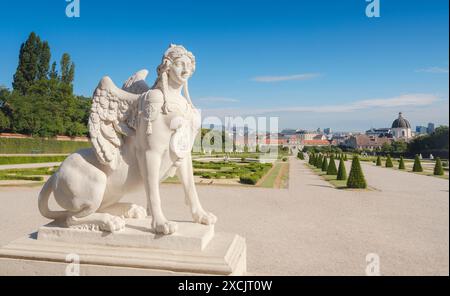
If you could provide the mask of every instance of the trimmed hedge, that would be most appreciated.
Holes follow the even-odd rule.
[[[376,166],[382,166],[382,163],[381,158],[382,157],[378,156],[376,162]]]
[[[331,155],[327,170],[327,175],[337,175],[338,171],[337,173],[336,163],[335,165],[334,155]]]
[[[324,156],[323,158],[322,167],[321,165],[321,170],[324,172],[326,172],[328,168],[328,164],[327,157]]]
[[[399,161],[399,165],[398,169],[401,170],[405,170],[405,165],[403,156],[401,156]]]
[[[19,139],[13,138],[0,138],[0,154],[20,154],[43,153],[68,153],[66,154],[72,153],[80,149],[92,147],[90,142],[62,141],[52,140],[40,138]]]
[[[391,168],[393,167],[393,163],[390,155],[388,153],[385,165],[386,168]]]
[[[0,156],[0,165],[11,164],[22,164],[37,163],[58,162],[62,162],[67,156],[65,155],[61,155],[63,156]]]
[[[416,155],[415,158],[413,167],[412,171],[415,172],[423,172],[423,170],[419,156],[420,155]]]
[[[340,159],[339,166],[337,174],[337,180],[345,180],[347,179],[347,175],[345,165],[345,163],[342,156]]]
[[[436,158],[436,161],[434,169],[434,175],[444,175],[444,171],[441,160],[438,156],[438,158]]]
[[[354,156],[352,162],[351,170],[347,182],[347,187],[350,188],[362,189],[367,188],[367,184],[362,170],[358,156]]]

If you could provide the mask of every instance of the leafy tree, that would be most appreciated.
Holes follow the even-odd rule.
[[[21,45],[19,55],[19,63],[15,74],[13,78],[13,89],[18,92],[22,94],[26,94],[31,84],[36,80],[38,72],[38,67],[39,55],[41,48],[41,42],[39,37],[33,32],[31,32],[27,40]]]
[[[367,188],[367,184],[360,164],[359,157],[355,155],[353,158],[352,163],[351,169],[348,180],[347,181],[347,187],[350,188]]]
[[[411,153],[418,154],[428,150],[440,150],[448,152],[449,146],[449,130],[448,126],[438,126],[432,134],[418,137],[409,142],[408,147],[408,151]]]
[[[0,108],[0,132],[5,131],[3,130],[8,130],[10,126],[10,122],[8,117],[4,114],[4,113]]]
[[[423,170],[419,156],[419,155],[416,154],[412,172],[423,172]]]
[[[323,158],[321,169],[323,172],[326,172],[328,168],[328,163],[327,158],[325,155]]]
[[[382,144],[381,151],[386,154],[388,153],[392,153],[393,152],[392,145],[390,143],[386,142]]]
[[[385,167],[390,168],[394,167],[393,166],[393,163],[390,155],[388,153],[387,158],[385,163]]]
[[[382,163],[381,158],[382,157],[378,156],[376,162],[376,166],[382,166]]]
[[[56,69],[57,65],[56,62],[53,62],[51,68],[49,75],[49,78],[52,79],[58,79],[58,71]]]
[[[61,71],[61,80],[63,83],[70,84],[73,82],[74,78],[74,74],[75,66],[71,59],[70,55],[68,53],[64,53],[62,56],[60,63]]]
[[[406,152],[408,147],[406,142],[402,140],[397,140],[399,141],[393,141],[391,145],[392,149],[392,152],[397,153],[404,153]]]
[[[330,160],[328,165],[327,174],[328,175],[337,175],[338,171],[337,173],[337,169],[336,167],[334,155],[331,155]]]
[[[37,74],[36,79],[38,80],[47,79],[49,74],[49,65],[51,56],[50,49],[49,45],[47,41],[45,41],[39,44],[38,58],[37,65]]]
[[[399,161],[399,165],[398,169],[401,170],[405,170],[405,165],[403,156],[401,156]]]
[[[434,169],[434,175],[444,175],[444,172],[441,160],[438,156],[436,159],[436,161]]]
[[[341,157],[339,162],[339,166],[337,174],[337,180],[345,180],[347,179],[347,175],[345,165],[345,163],[342,157]]]

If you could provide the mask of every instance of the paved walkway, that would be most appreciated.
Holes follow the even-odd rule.
[[[336,190],[304,166],[303,162],[291,157],[289,189],[273,189],[242,187],[198,186],[199,194],[204,206],[220,217],[215,231],[238,233],[246,238],[248,249],[248,271],[253,274],[296,275],[365,275],[366,263],[365,258],[368,253],[377,253],[380,257],[380,270],[383,275],[449,275],[449,184],[447,180],[363,165],[369,184],[379,189],[371,191]],[[36,197],[40,188],[0,188],[0,245],[20,236],[35,231],[37,227],[47,221],[38,214]],[[188,211],[184,204],[183,191],[180,185],[163,184],[161,190],[163,207],[168,218],[176,220],[190,220]],[[126,196],[125,200],[145,204],[144,191]]]

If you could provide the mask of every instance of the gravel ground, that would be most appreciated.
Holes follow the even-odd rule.
[[[414,174],[362,164],[368,183],[377,190],[367,191],[337,190],[305,167],[302,161],[291,157],[289,189],[273,189],[227,186],[198,186],[199,194],[205,208],[215,213],[219,218],[215,231],[237,233],[246,238],[248,250],[248,270],[250,274],[277,275],[365,275],[366,264],[367,253],[379,254],[381,275],[449,275],[449,184],[448,180]],[[33,231],[40,225],[49,221],[39,216],[36,197],[40,188],[0,188],[0,222],[2,226],[0,232],[0,245]],[[180,185],[163,184],[161,188],[164,209],[167,217],[174,220],[189,220],[189,214],[184,204],[183,190]],[[127,196],[124,200],[145,204],[144,191]]]

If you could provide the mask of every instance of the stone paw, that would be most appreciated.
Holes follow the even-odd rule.
[[[177,228],[177,223],[175,222],[165,220],[165,221],[161,223],[157,222],[153,222],[153,227],[154,231],[158,234],[161,234],[168,235],[173,233],[176,232]]]
[[[125,220],[120,217],[107,214],[106,214],[103,219],[103,223],[100,224],[100,230],[105,231],[111,232],[115,232],[123,230],[125,227]]]
[[[209,212],[204,211],[200,211],[193,214],[193,219],[195,223],[197,223],[207,225],[211,225],[216,223],[217,221],[217,217],[213,214]]]
[[[124,218],[143,219],[144,219],[147,217],[147,213],[146,209],[141,206],[133,204],[129,210],[124,214]]]

